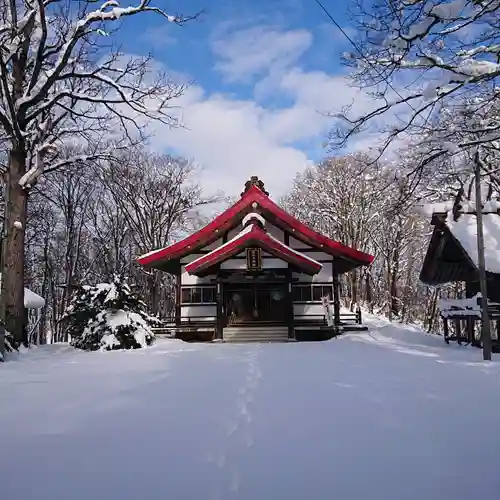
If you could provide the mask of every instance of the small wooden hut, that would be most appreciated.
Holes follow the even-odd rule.
[[[463,304],[458,301],[442,303],[441,310],[444,326],[445,340],[467,341],[479,346],[477,323],[481,320],[477,307],[471,307],[471,299],[480,298],[478,265],[477,228],[477,218],[472,206],[459,207],[455,206],[437,205],[432,212],[431,224],[434,228],[420,274],[420,280],[427,285],[436,286],[462,281],[465,285],[465,294]],[[499,203],[495,202],[486,202],[484,209],[483,222],[485,245],[485,264],[487,276],[487,294],[490,317],[496,324],[492,329],[494,343],[498,343],[498,333],[500,326],[500,219]],[[449,335],[449,321],[454,321],[455,335]]]

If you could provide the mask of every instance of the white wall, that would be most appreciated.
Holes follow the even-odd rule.
[[[182,266],[181,279],[181,285],[187,285],[208,284],[212,284],[212,280],[217,276],[214,275],[210,275],[202,277],[199,277],[195,275],[189,275],[185,270],[185,266]]]
[[[280,259],[270,256],[265,257],[263,254],[262,265],[263,269],[288,268],[288,263]],[[221,269],[245,270],[247,266],[246,259],[230,259],[221,263]],[[246,254],[239,254],[242,256],[246,256]]]
[[[246,269],[247,266],[246,259],[230,259],[221,263],[221,269],[231,269],[238,270],[238,269],[242,270]]]
[[[304,315],[302,314],[311,315],[319,315],[324,316],[324,310],[322,304],[304,304],[293,304],[294,315]]]
[[[279,241],[284,242],[284,232],[279,228],[273,225],[266,220],[265,229],[266,227],[267,232],[279,240]],[[228,233],[228,240],[233,238],[244,229],[242,224],[240,222],[235,228],[231,229]]]
[[[265,269],[288,268],[288,263],[280,259],[271,257],[267,257],[269,258],[263,258],[262,261],[262,267]]]
[[[187,264],[206,254],[195,253],[186,256],[181,259],[181,264]]]
[[[312,248],[308,245],[302,242],[291,236],[290,235],[289,241],[290,247],[300,250],[301,249],[309,249]]]
[[[207,246],[203,247],[203,250],[213,250],[218,247],[222,244],[222,238],[219,238],[219,239]]]
[[[332,265],[329,261],[328,263],[323,263],[322,262],[323,266],[319,273],[313,276],[310,276],[306,274],[293,272],[292,277],[298,279],[302,282],[328,282],[328,283],[333,281],[332,270]]]
[[[277,239],[281,242],[284,242],[284,231],[277,227],[267,222],[266,223],[266,228],[268,233],[272,236]]]
[[[190,316],[188,317],[199,316],[206,316],[208,320],[216,317],[216,305],[181,305],[181,316],[183,321],[187,320],[183,317]],[[199,318],[196,320],[200,320],[203,318]]]
[[[236,226],[236,227],[232,229],[228,232],[227,239],[228,241],[233,238],[244,229],[241,223]]]

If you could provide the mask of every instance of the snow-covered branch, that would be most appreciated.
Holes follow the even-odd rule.
[[[440,157],[461,153],[481,144],[488,146],[500,140],[500,126],[499,115],[490,113],[487,123],[463,124],[465,128],[453,127],[445,141],[430,140],[439,123],[444,109],[460,112],[466,105],[473,115],[485,107],[498,103],[498,86],[500,79],[500,2],[496,0],[481,1],[473,0],[380,0],[374,8],[367,8],[365,0],[357,0],[357,10],[354,17],[360,34],[357,42],[362,54],[354,52],[344,56],[345,63],[352,68],[353,83],[361,88],[375,87],[375,109],[354,117],[348,109],[334,116],[342,118],[342,122],[331,135],[331,148],[342,148],[358,134],[362,133],[373,123],[385,122],[380,150],[381,155],[397,140],[411,139],[412,145],[420,135],[433,144],[421,158],[420,168]]]
[[[91,131],[120,129],[129,134],[131,126],[140,134],[144,125],[141,116],[174,125],[175,121],[169,112],[170,101],[183,93],[185,86],[173,82],[154,67],[154,61],[147,57],[129,57],[111,50],[108,56],[104,56],[101,40],[120,19],[150,12],[161,16],[168,22],[181,25],[197,16],[185,17],[171,14],[155,4],[153,0],[131,0],[128,6],[117,0],[83,0],[76,5],[70,0],[21,0],[8,4],[0,17],[0,125],[14,149],[24,149],[22,154],[32,166],[26,171],[20,173],[21,185],[30,187],[47,167],[47,147],[53,148],[72,132],[79,138],[91,139]],[[57,158],[50,169],[59,164]]]

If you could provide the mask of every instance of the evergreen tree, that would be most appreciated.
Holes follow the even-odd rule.
[[[18,350],[18,347],[13,336],[12,335],[9,331],[5,330],[4,345],[4,349],[5,353],[13,352]],[[4,356],[0,350],[0,362],[4,360]]]
[[[71,345],[84,350],[96,350],[135,349],[151,345],[154,341],[154,335],[151,328],[159,324],[158,320],[147,313],[145,304],[131,289],[126,280],[116,277],[112,283],[102,283],[95,286],[83,286],[78,289],[64,318],[67,322],[67,331],[71,339]]]

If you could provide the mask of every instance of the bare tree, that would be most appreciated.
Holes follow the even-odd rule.
[[[164,154],[155,154],[143,151],[123,153],[119,160],[107,163],[102,170],[102,181],[106,186],[119,215],[122,219],[133,242],[136,252],[142,253],[167,246],[187,231],[197,228],[205,219],[200,209],[208,205],[222,201],[221,194],[203,195],[201,187],[196,178],[199,169],[189,161]],[[169,289],[165,282],[166,276],[153,271],[147,272],[141,269],[141,273],[147,276],[147,295],[153,312],[160,313],[160,302],[171,302],[159,292]]]
[[[403,139],[413,144],[426,144],[419,149],[420,157],[412,172],[418,184],[423,168],[430,163],[456,156],[468,151],[480,144],[498,149],[500,137],[500,113],[496,112],[499,100],[500,58],[500,3],[496,0],[376,0],[357,0],[353,13],[359,35],[355,50],[344,55],[344,62],[353,68],[353,84],[371,92],[377,103],[370,112],[359,116],[352,116],[348,108],[341,113],[342,123],[331,136],[332,147],[343,147],[353,137],[377,122],[383,121],[390,124],[383,128],[384,138],[380,150],[381,156],[396,139]],[[441,127],[447,118],[442,114],[459,115],[467,104],[468,112],[448,128]],[[469,119],[482,113],[484,119]]]
[[[427,300],[428,290],[419,280],[420,267],[423,260],[428,234],[428,222],[413,210],[419,198],[405,196],[410,184],[403,171],[395,177],[393,166],[370,161],[364,154],[344,157],[329,158],[297,177],[294,187],[282,202],[289,211],[321,232],[348,245],[359,248],[374,254],[376,258],[370,267],[349,273],[345,276],[343,285],[345,304],[351,307],[355,304],[365,304],[368,308],[382,312],[393,320],[416,321],[427,318],[427,325],[435,319],[435,300]],[[397,164],[409,169],[410,164],[406,165],[402,159]]]
[[[0,140],[7,145],[8,157],[6,174],[8,207],[4,267],[4,299],[7,326],[18,340],[22,340],[24,249],[28,193],[42,173],[111,153],[108,142],[121,136],[116,134],[117,127],[126,132],[128,140],[134,139],[133,131],[140,133],[148,120],[159,120],[170,125],[176,123],[169,113],[170,101],[182,94],[184,87],[173,82],[164,74],[151,71],[150,58],[128,57],[104,43],[109,30],[122,19],[145,13],[154,13],[178,25],[189,19],[172,15],[153,5],[152,0],[137,0],[134,5],[120,7],[118,0],[103,1],[96,9],[96,0],[7,0],[2,0],[0,14]],[[63,156],[60,146],[69,138],[91,145],[93,150],[89,156]]]

